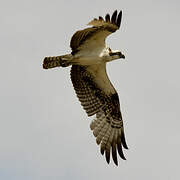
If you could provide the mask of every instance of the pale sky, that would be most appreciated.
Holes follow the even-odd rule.
[[[0,80],[1,84],[0,103],[0,180],[83,180],[100,179],[107,180],[111,179],[132,180],[180,180],[179,170],[180,164],[180,115],[179,111],[180,103],[180,57],[179,53],[180,43],[180,0],[106,0],[102,1],[92,0],[34,0],[28,1],[18,0],[14,1],[6,0],[0,0],[0,45],[1,53]],[[119,49],[125,54],[126,59],[112,62],[107,65],[108,74],[120,97],[122,111],[125,129],[126,138],[129,149],[123,152],[128,160],[124,161],[119,158],[119,167],[115,166],[112,162],[108,165],[100,153],[94,137],[89,127],[92,118],[88,118],[77,99],[71,83],[69,74],[70,68],[59,68],[48,70],[42,70],[42,61],[45,56],[52,56],[65,54],[70,52],[69,41],[75,31],[85,28],[87,23],[95,17],[103,16],[107,13],[112,14],[115,9],[123,11],[122,28],[108,38],[107,43],[113,49]]]

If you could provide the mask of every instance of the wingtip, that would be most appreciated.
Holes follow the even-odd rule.
[[[117,12],[117,10],[115,10],[111,17],[111,22],[112,24],[116,24]]]
[[[116,22],[116,25],[120,28],[122,17],[122,10],[121,10],[118,15]]]
[[[118,166],[118,162],[114,162],[116,166]]]
[[[101,147],[100,151],[103,156],[104,154],[104,149],[102,148]]]
[[[118,162],[116,158],[115,160],[113,159],[115,165],[118,166]]]
[[[124,160],[127,160],[125,156],[124,155],[123,153],[123,157],[120,157]]]
[[[129,149],[128,148],[125,137],[124,131],[122,131],[121,140],[122,144],[125,149]]]
[[[117,9],[113,12],[116,13],[118,12]]]
[[[104,21],[103,17],[101,16],[99,16],[99,20]]]
[[[118,153],[120,157],[124,160],[126,160],[126,159],[123,152],[121,143],[118,143],[118,144],[117,148],[118,146],[117,150],[118,148]]]
[[[127,145],[127,143],[125,147],[124,145],[123,147],[128,150],[129,148]]]
[[[109,165],[110,162],[110,151],[106,150],[105,152],[106,160]]]
[[[105,18],[106,22],[110,22],[110,15],[108,14],[106,14]]]
[[[110,159],[107,159],[106,157],[106,161],[109,165],[110,162]]]

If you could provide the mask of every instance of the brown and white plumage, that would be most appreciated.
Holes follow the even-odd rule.
[[[94,70],[89,70],[89,67],[85,67],[77,65],[73,65],[71,69],[71,78],[74,88],[79,99],[83,107],[89,116],[96,114],[96,118],[92,122],[90,126],[93,133],[96,138],[96,142],[101,145],[101,152],[103,155],[105,151],[105,153],[108,164],[110,160],[110,150],[112,146],[112,156],[114,161],[117,166],[118,162],[117,161],[116,148],[121,158],[125,159],[124,154],[123,156],[122,146],[127,149],[127,146],[125,140],[123,125],[122,116],[120,111],[120,107],[118,95],[114,88],[107,77],[107,81],[108,81],[109,87],[106,85],[108,89],[113,89],[105,92],[103,88],[103,84],[107,82],[103,82],[102,81],[102,85],[98,85],[98,79],[103,78],[103,73],[98,74],[92,71]],[[105,68],[101,66],[97,67],[102,69],[96,71],[103,71],[106,75]]]
[[[96,139],[97,144],[100,145],[101,154],[105,154],[106,160],[109,164],[110,160],[110,154],[112,154],[112,157],[115,164],[118,165],[117,152],[121,158],[125,160],[125,157],[122,150],[122,146],[126,149],[128,149],[125,139],[123,123],[122,116],[120,110],[120,106],[118,94],[108,78],[106,71],[106,63],[115,59],[124,58],[124,55],[119,51],[112,51],[110,48],[106,47],[105,40],[107,36],[119,29],[121,22],[122,15],[122,11],[119,12],[119,15],[116,10],[111,17],[111,19],[109,14],[106,15],[104,20],[100,15],[99,19],[94,19],[88,24],[93,26],[76,32],[71,39],[70,46],[72,50],[71,54],[61,56],[53,57],[47,57],[44,59],[43,68],[47,69],[59,66],[65,67],[71,65],[72,65],[71,72],[71,79],[76,93],[78,98],[89,117],[90,116],[95,115],[95,119],[91,123],[90,127]]]

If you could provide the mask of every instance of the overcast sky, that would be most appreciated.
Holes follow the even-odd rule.
[[[180,63],[180,0],[106,0],[102,1],[92,0],[34,0],[28,1],[18,0],[14,1],[6,0],[0,0],[0,45],[1,53],[0,80],[1,84],[0,103],[0,179],[5,180],[68,180],[101,179],[105,180],[114,179],[129,180],[134,179],[145,180],[179,180],[180,152]],[[127,161],[119,160],[118,168],[112,163],[108,164],[100,153],[94,137],[89,127],[92,118],[88,118],[85,112],[80,105],[71,84],[69,74],[70,68],[59,68],[48,70],[42,70],[42,62],[44,57],[64,54],[70,52],[69,41],[75,31],[85,28],[87,23],[95,17],[104,16],[107,12],[112,14],[115,9],[123,10],[121,29],[107,39],[107,43],[113,49],[120,49],[125,55],[127,59],[112,62],[107,65],[108,74],[120,97],[126,137],[129,149],[124,151]]]

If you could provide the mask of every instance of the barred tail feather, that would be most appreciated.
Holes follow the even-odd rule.
[[[72,56],[71,54],[67,54],[67,55],[58,56],[50,57],[45,57],[43,63],[43,67],[44,69],[48,69],[58,67],[62,66],[60,67],[66,67],[70,65],[71,65],[71,60]]]
[[[44,69],[48,69],[60,66],[60,64],[61,56],[57,56],[55,57],[45,57],[43,63],[43,67]]]

